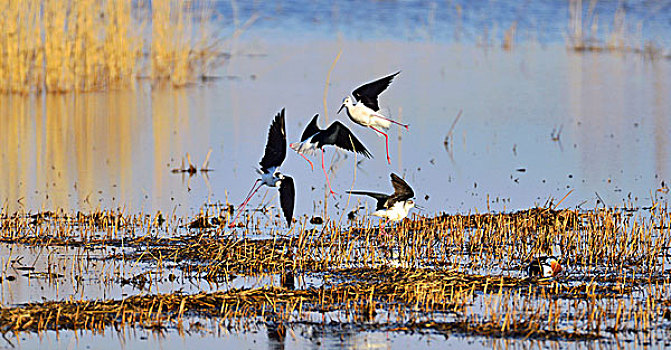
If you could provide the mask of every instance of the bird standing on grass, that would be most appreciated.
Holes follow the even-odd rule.
[[[330,194],[336,195],[331,186],[330,181],[324,165],[324,151],[323,147],[327,145],[332,145],[345,150],[358,153],[368,158],[373,157],[366,148],[354,135],[348,128],[338,121],[333,122],[328,128],[322,130],[317,125],[318,114],[317,113],[306,127],[302,135],[300,142],[292,143],[289,146],[309,162],[313,170],[313,163],[304,154],[313,154],[317,149],[321,150],[321,163],[329,188]]]
[[[414,192],[410,186],[402,179],[397,175],[393,173],[390,174],[392,186],[394,187],[394,193],[390,195],[379,193],[363,191],[346,191],[355,195],[365,195],[377,199],[376,211],[372,215],[386,219],[381,226],[381,232],[384,232],[384,225],[388,221],[397,222],[407,217],[410,209],[415,207],[415,203],[412,199],[414,196]]]
[[[397,122],[381,114],[378,102],[378,97],[390,84],[394,77],[400,73],[400,71],[372,82],[363,85],[354,90],[352,94],[358,102],[355,105],[349,95],[344,98],[338,113],[344,108],[346,108],[347,114],[352,121],[358,124],[372,129],[385,137],[385,141],[387,158],[388,163],[391,164],[388,148],[388,134],[380,129],[388,130],[392,123],[405,127],[408,131],[408,125]]]
[[[287,147],[285,125],[285,109],[283,108],[275,117],[270,127],[268,134],[268,138],[263,158],[259,163],[261,167],[257,172],[261,175],[261,179],[257,179],[245,200],[238,209],[238,213],[228,227],[234,227],[234,223],[248,202],[263,185],[270,187],[278,187],[280,205],[289,226],[291,226],[293,215],[295,196],[294,182],[292,178],[279,172],[279,168],[285,159]]]

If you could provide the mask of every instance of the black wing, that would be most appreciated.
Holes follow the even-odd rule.
[[[294,182],[292,178],[288,176],[284,176],[280,183],[279,190],[279,196],[280,204],[288,225],[290,227],[292,223],[295,199],[295,191]]]
[[[317,125],[318,114],[317,113],[306,127],[301,137],[301,142],[305,141],[307,139],[317,133],[321,131],[321,130]]]
[[[414,197],[414,192],[410,186],[401,178],[392,172],[390,176],[391,178],[392,185],[394,188],[394,192],[389,198],[387,205],[390,207],[395,203],[399,201],[404,201],[410,199]]]
[[[345,192],[350,193],[356,195],[364,195],[372,197],[376,199],[377,201],[376,210],[387,209],[385,205],[387,201],[390,196],[388,195],[379,193],[363,191],[347,191]]]
[[[373,157],[366,148],[354,135],[348,128],[338,121],[335,121],[323,132],[319,134],[315,141],[317,142],[319,147],[327,144],[334,145],[345,150],[359,153],[368,158]]]
[[[374,111],[379,112],[378,97],[390,84],[394,77],[400,73],[400,71],[369,83],[363,85],[359,87],[353,91],[353,95],[357,100],[362,102],[366,106],[370,108]]]
[[[264,155],[259,164],[261,165],[261,169],[264,173],[273,167],[279,167],[285,159],[286,153],[286,141],[285,122],[284,107],[275,117],[269,129],[267,142]]]
[[[544,266],[551,266],[548,261],[553,260],[559,260],[553,256],[542,256],[540,257],[533,258],[529,265],[527,267],[527,271],[528,275],[533,276],[544,277],[543,274]]]

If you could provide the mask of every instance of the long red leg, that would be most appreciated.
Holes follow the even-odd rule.
[[[263,185],[264,184],[260,184],[257,188],[256,185],[261,181],[263,181],[261,179],[257,179],[252,188],[249,192],[244,202],[238,208],[237,213],[233,220],[227,227],[232,228],[236,226],[234,224],[237,219],[244,208],[254,195]]]
[[[406,130],[409,130],[409,125],[407,124],[403,124],[388,118],[378,114],[375,114],[374,116],[390,122],[406,128]]]
[[[300,153],[299,154],[310,164],[312,172],[314,170],[313,165],[313,164],[304,154]]]
[[[329,188],[330,194],[332,194],[335,198],[335,192],[332,190],[329,178],[327,173],[325,169],[324,162],[324,150],[322,148],[322,157],[321,159],[322,163],[322,168],[324,172]]]
[[[385,220],[381,222],[380,227],[380,234],[382,235],[389,236],[386,233],[385,228],[386,224],[388,220],[388,219],[385,218]]]
[[[384,135],[385,139],[386,151],[388,163],[391,164],[390,158],[388,150],[388,135],[385,133],[372,126],[370,126],[372,129],[381,134]]]

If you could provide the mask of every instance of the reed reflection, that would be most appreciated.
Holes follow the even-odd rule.
[[[668,132],[671,128],[669,121],[669,114],[671,110],[671,101],[668,100],[671,95],[671,86],[667,78],[671,73],[668,68],[668,65],[658,61],[652,61],[653,79],[653,103],[652,112],[654,119],[655,173],[659,175],[665,174],[671,167],[669,160],[669,136]]]
[[[181,200],[173,195],[159,195],[165,190],[166,176],[170,176],[169,161],[175,154],[186,154],[183,132],[188,132],[189,120],[189,100],[183,91],[166,90],[150,94],[134,91],[124,91],[71,95],[50,94],[30,97],[14,96],[0,96],[2,111],[0,119],[0,145],[2,149],[0,195],[4,209],[9,213],[42,210],[94,210],[98,208],[123,207],[136,210],[156,208],[166,205],[165,199]],[[152,192],[160,194],[151,197]]]

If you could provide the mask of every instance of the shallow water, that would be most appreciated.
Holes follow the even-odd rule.
[[[44,210],[85,211],[120,207],[126,213],[141,212],[193,217],[208,203],[240,203],[254,181],[270,121],[281,108],[286,107],[288,140],[297,142],[307,121],[318,112],[322,128],[337,118],[351,128],[376,157],[369,161],[327,148],[326,159],[337,198],[325,200],[325,181],[316,155],[314,172],[301,157],[289,150],[282,170],[297,181],[296,217],[320,215],[347,225],[347,213],[360,206],[359,216],[370,213],[374,201],[345,195],[349,188],[390,193],[389,172],[402,174],[414,189],[423,214],[510,211],[562,200],[560,207],[650,207],[656,202],[668,204],[668,187],[671,180],[671,59],[622,52],[580,53],[565,49],[568,4],[548,1],[511,5],[505,2],[362,2],[328,5],[321,3],[217,2],[216,7],[222,15],[223,35],[256,13],[258,20],[237,39],[225,43],[232,56],[213,78],[179,90],[139,80],[133,91],[41,96],[0,96],[0,202],[3,214]],[[227,284],[213,285],[199,279],[186,281],[174,265],[154,274],[155,264],[100,259],[116,250],[93,251],[76,248],[31,248],[1,245],[2,306],[45,300],[115,298],[144,293],[209,291],[280,284],[279,276],[237,277]],[[103,335],[70,331],[23,334],[9,339],[20,348],[185,348],[221,346],[227,348],[435,348],[439,347],[500,348],[546,348],[616,346],[631,348],[646,346],[646,337],[595,343],[453,337],[385,332],[315,330],[298,324],[284,341],[278,341],[261,325],[248,332],[232,333],[213,327],[214,333],[196,331],[183,334],[172,328],[160,334],[137,328]],[[384,139],[348,120],[345,114],[335,114],[344,96],[363,83],[398,70],[402,71],[379,101],[384,113],[411,126],[410,130],[390,129],[391,166],[385,163]],[[638,1],[624,3],[629,43],[637,48],[647,41],[668,48],[669,12],[666,3]],[[272,212],[253,211],[253,219],[270,224],[260,235],[292,234]],[[617,6],[597,1],[595,11],[600,17],[599,39],[607,38]],[[519,267],[474,266],[465,261],[463,269],[475,273],[520,275]],[[198,169],[211,149],[208,171],[191,176],[171,170],[183,167],[187,152]],[[276,191],[263,189],[249,207],[276,206]],[[147,290],[119,282],[145,272],[154,279]],[[512,51],[500,49],[504,33],[514,22],[517,30]],[[305,287],[321,283],[321,276],[304,276],[298,280]],[[324,107],[325,89],[329,68],[340,51],[342,55],[331,73]],[[53,281],[38,276],[53,270],[63,270]],[[446,146],[445,139],[459,111],[463,111]],[[573,280],[585,272],[577,268],[564,273]],[[358,13],[371,14],[363,21],[358,20]],[[663,337],[652,342],[664,347]]]
[[[119,247],[59,247],[49,246],[33,247],[2,243],[0,247],[0,301],[3,306],[13,306],[34,302],[80,300],[99,300],[120,299],[136,295],[181,293],[185,294],[210,293],[217,291],[226,291],[236,288],[260,288],[266,286],[281,286],[281,276],[276,274],[232,275],[225,281],[215,282],[206,280],[196,273],[191,273],[180,268],[179,263],[174,261],[166,261],[159,264],[128,258],[109,258],[113,255],[120,256],[122,251],[133,252]],[[293,286],[296,290],[323,285],[322,274],[297,274]]]
[[[188,293],[209,292],[221,289],[226,289],[228,285],[215,285],[196,278],[189,278],[171,263],[158,267],[133,260],[116,260],[106,259],[109,255],[123,251],[119,248],[50,247],[28,247],[20,245],[1,244],[0,249],[2,268],[2,304],[8,306],[34,302],[50,301],[83,300],[118,299],[129,296],[147,293],[172,293],[179,292]],[[232,281],[231,285],[258,285],[251,280]]]
[[[255,327],[250,331],[238,333],[228,331],[222,328],[213,333],[203,332],[194,323],[199,320],[189,320],[185,322],[185,332],[181,334],[171,329],[159,334],[144,330],[125,329],[122,334],[109,330],[104,334],[92,335],[88,333],[76,334],[72,331],[48,332],[39,335],[31,334],[21,334],[18,339],[12,336],[8,337],[12,343],[26,349],[42,346],[52,349],[135,349],[158,348],[166,350],[179,349],[208,348],[213,347],[231,349],[302,349],[306,348],[323,349],[353,349],[364,348],[407,349],[408,345],[415,349],[433,349],[437,346],[445,346],[445,338],[441,336],[427,335],[412,335],[400,333],[370,332],[356,332],[352,330],[324,331],[312,326],[297,326],[288,331],[286,338],[268,337],[268,332],[265,326]],[[450,347],[475,349],[502,348],[502,342],[463,337],[450,337]],[[0,347],[9,349],[13,347],[4,342]]]
[[[337,118],[349,126],[375,156],[355,167],[354,155],[326,150],[326,167],[333,167],[332,184],[339,198],[329,200],[327,215],[335,218],[359,205],[371,207],[374,201],[353,197],[349,201],[344,191],[350,188],[390,193],[389,172],[397,172],[408,180],[426,213],[514,210],[561,199],[572,190],[561,206],[589,208],[602,205],[613,206],[650,206],[653,200],[668,200],[661,184],[670,182],[671,82],[671,60],[650,60],[635,54],[586,54],[567,51],[562,46],[540,47],[534,45],[509,52],[468,46],[382,41],[375,44],[349,41],[323,41],[306,44],[276,44],[256,40],[232,58],[221,71],[223,79],[178,90],[154,88],[140,82],[136,91],[85,94],[80,96],[0,97],[4,112],[0,118],[1,166],[0,194],[7,212],[63,209],[67,211],[119,207],[125,210],[193,215],[207,202],[241,202],[256,177],[255,169],[261,157],[270,120],[281,108],[286,107],[288,140],[297,141],[306,122],[317,112],[322,126]],[[343,96],[362,83],[399,69],[403,71],[380,98],[383,111],[396,119],[410,124],[410,131],[390,129],[391,166],[385,163],[384,139],[336,114]],[[296,216],[322,214],[325,181],[318,156],[313,156],[314,172],[303,159],[290,150],[281,171],[293,176],[297,184]],[[200,167],[210,149],[209,172],[192,175],[172,173],[189,153],[194,164]],[[322,102],[327,71],[340,49],[343,53],[330,77],[326,112]],[[251,205],[275,204],[276,191],[263,189]],[[455,124],[448,151],[443,142],[460,109],[464,113]]]
[[[500,45],[506,33],[514,26],[513,42],[535,41],[543,44],[564,43],[570,34],[570,6],[579,4],[582,9],[580,17],[586,37],[606,42],[612,34],[623,30],[627,44],[642,47],[646,41],[667,49],[671,43],[667,34],[671,29],[671,5],[664,1],[631,0],[624,2],[600,1],[555,1],[549,0],[513,2],[490,0],[465,1],[461,0],[445,1],[420,0],[379,2],[372,0],[331,2],[318,0],[309,2],[297,1],[284,2],[276,1],[239,2],[219,1],[214,5],[228,29],[239,26],[251,17],[258,16],[253,26],[241,34],[244,39],[263,37],[279,40],[305,40],[343,37],[356,40],[373,41],[390,39],[410,41],[458,42],[482,45]]]
[[[270,333],[266,326],[254,326],[246,332],[230,331],[223,327],[213,327],[214,331],[203,331],[202,327],[207,325],[208,321],[193,319],[186,319],[182,333],[175,330],[166,330],[159,333],[148,330],[127,328],[118,333],[108,328],[103,335],[86,332],[60,331],[58,333],[50,331],[39,334],[8,335],[0,347],[6,349],[29,349],[43,347],[51,349],[137,349],[158,348],[166,350],[216,347],[230,349],[332,349],[427,349],[445,348],[466,349],[592,349],[606,347],[616,347],[620,349],[635,349],[643,347],[650,349],[660,349],[670,345],[667,339],[651,336],[589,342],[564,343],[556,341],[544,341],[520,339],[489,339],[456,335],[448,337],[431,334],[409,334],[401,332],[357,331],[351,329],[325,330],[309,325],[299,325],[289,328],[284,339]]]

